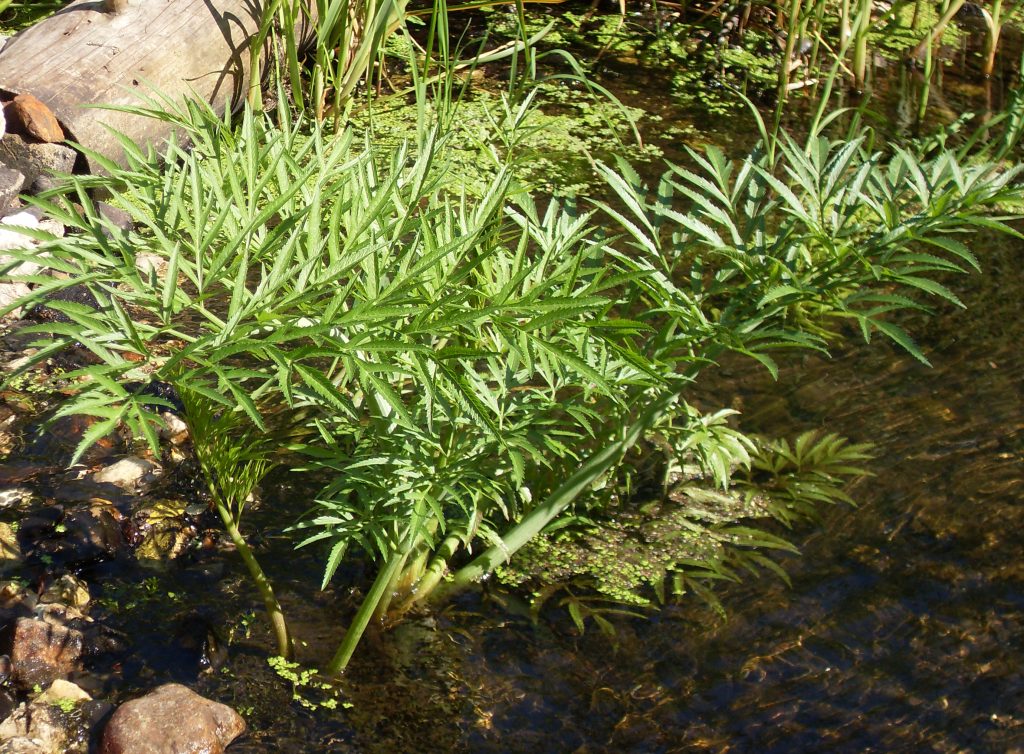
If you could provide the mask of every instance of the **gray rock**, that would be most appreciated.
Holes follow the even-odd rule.
[[[83,631],[87,628],[92,628],[92,620],[84,615],[78,608],[68,605],[57,603],[48,603],[40,601],[33,610],[34,617],[48,624],[60,627]]]
[[[62,225],[52,220],[40,220],[32,211],[20,211],[6,215],[0,220],[0,251],[32,249],[39,242],[16,229],[26,228],[48,232],[57,235],[63,235],[64,229]],[[0,253],[0,267],[4,267],[6,274],[17,275],[32,275],[41,269],[40,265],[31,260],[23,260],[15,265],[16,257]],[[20,282],[0,283],[0,307],[6,306],[29,292],[28,286]],[[16,309],[9,314],[7,318],[19,318],[21,314],[20,309]],[[5,141],[0,141],[0,151],[2,151]]]
[[[19,171],[4,167],[0,164],[0,211],[14,205],[15,201],[25,185],[25,176]]]
[[[4,632],[10,635],[9,654],[12,663],[14,680],[23,688],[31,689],[36,685],[45,686],[75,670],[82,652],[83,636],[79,631],[58,626],[39,620],[19,618]]]
[[[89,732],[83,729],[84,720],[79,716],[71,714],[76,707],[92,698],[72,682],[57,680],[29,704],[19,706],[0,726],[0,754],[68,754],[85,751]]]
[[[159,465],[151,461],[137,457],[131,456],[122,459],[92,475],[92,482],[111,484],[124,488],[128,488],[154,481],[163,473]]]
[[[28,249],[38,245],[39,241],[17,230],[23,228],[45,232],[57,236],[63,236],[64,228],[62,224],[54,220],[40,217],[40,212],[35,208],[14,210],[0,218],[0,250],[23,249]],[[28,259],[11,270],[15,274],[31,274],[43,268],[37,263]],[[5,259],[6,263],[14,259]]]
[[[28,184],[25,193],[36,196],[57,188],[61,185],[61,181],[51,175],[45,174],[40,174],[32,182]]]
[[[0,286],[0,308],[4,308],[31,292],[28,286],[22,283],[2,283]],[[20,319],[21,315],[20,307],[11,311],[9,314],[5,315],[4,320],[15,320]]]
[[[55,754],[53,750],[47,748],[43,742],[31,739],[24,736],[17,736],[3,741],[0,745],[0,754]]]
[[[165,439],[176,445],[182,445],[188,438],[188,425],[179,417],[170,411],[166,411],[160,414],[164,424],[159,431],[160,439]]]
[[[32,496],[32,490],[26,487],[9,487],[0,490],[0,509],[15,507]]]
[[[139,698],[122,705],[114,712],[104,730],[99,754],[222,754],[226,746],[246,729],[244,720],[231,708],[204,698],[181,684],[166,684]]]
[[[168,260],[159,255],[147,252],[136,253],[135,262],[140,275],[145,277],[154,276],[158,279],[162,279],[168,270]]]
[[[17,134],[7,133],[0,141],[0,161],[9,168],[16,170],[24,175],[26,183],[31,185],[39,176],[54,173],[71,173],[77,158],[77,152],[72,148],[62,144],[52,143],[34,143]]]
[[[110,222],[115,227],[121,230],[129,230],[133,227],[134,223],[130,214],[126,211],[120,208],[104,202],[96,202],[96,208],[104,218]]]

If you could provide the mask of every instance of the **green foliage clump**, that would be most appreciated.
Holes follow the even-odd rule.
[[[664,602],[668,593],[678,596],[694,590],[718,609],[719,603],[703,582],[710,580],[739,580],[743,574],[767,569],[785,579],[784,571],[761,550],[774,549],[796,552],[788,542],[764,528],[764,521],[773,520],[787,526],[816,517],[822,504],[853,503],[842,487],[851,479],[868,473],[859,465],[870,458],[868,446],[851,444],[836,436],[808,432],[793,442],[757,440],[747,462],[731,470],[725,489],[699,476],[677,478],[666,497],[638,506],[627,503],[604,511],[587,523],[536,537],[508,564],[497,570],[498,578],[507,586],[531,586],[538,601],[550,600],[558,587],[578,593],[578,587],[586,587],[612,602],[640,607],[650,605],[655,597]],[[681,458],[690,463],[696,458],[686,446],[670,447],[667,461]],[[675,468],[698,474],[708,466],[686,463]]]
[[[6,36],[10,36],[32,25],[62,9],[66,4],[66,0],[0,0],[0,31]]]
[[[800,349],[825,351],[849,322],[867,339],[880,334],[924,361],[924,355],[890,316],[933,297],[959,303],[935,275],[966,271],[978,263],[958,236],[973,226],[1010,230],[989,211],[1021,196],[1018,168],[941,151],[924,160],[906,151],[878,152],[863,131],[832,139],[816,124],[802,144],[757,122],[762,143],[739,161],[712,147],[689,153],[691,167],[672,165],[651,189],[626,160],[597,166],[611,200],[588,211],[554,199],[539,207],[508,164],[534,129],[529,98],[503,102],[486,180],[467,190],[449,127],[458,111],[445,108],[436,122],[422,105],[412,143],[379,145],[348,130],[336,136],[279,108],[280,123],[248,108],[236,121],[197,104],[147,114],[170,121],[194,146],[170,146],[165,161],[126,142],[127,168],[106,161],[108,177],[77,177],[41,204],[74,232],[45,242],[42,273],[13,279],[36,287],[9,308],[29,306],[68,286],[85,286],[97,305],[49,301],[69,321],[28,327],[38,349],[21,367],[24,371],[65,350],[84,348],[96,358],[61,376],[66,401],[59,413],[95,416],[78,452],[123,423],[157,450],[160,413],[175,404],[150,386],[167,382],[178,394],[214,505],[264,601],[283,657],[292,649],[280,607],[240,528],[249,494],[271,466],[297,457],[328,480],[295,530],[323,553],[325,586],[353,553],[378,569],[328,669],[344,668],[371,621],[400,614],[422,598],[465,586],[496,570],[536,538],[585,517],[599,522],[610,497],[597,492],[625,475],[636,444],[657,434],[675,452],[679,473],[694,465],[707,481],[653,519],[625,517],[608,525],[619,550],[639,535],[662,548],[628,559],[600,584],[618,600],[685,562],[687,529],[722,547],[720,559],[704,560],[700,578],[683,568],[676,592],[740,568],[773,566],[757,549],[785,546],[770,534],[736,527],[731,490],[747,466],[776,486],[776,499],[797,518],[811,502],[841,499],[829,477],[846,473],[818,462],[807,440],[776,449],[808,476],[788,484],[786,464],[753,465],[754,444],[727,424],[728,412],[703,413],[684,401],[694,382],[725,353],[743,354],[775,372],[774,354]],[[100,186],[137,222],[130,231],[115,227],[98,212],[88,190]],[[614,551],[596,546],[591,576],[608,565]],[[11,270],[29,252],[12,252]]]

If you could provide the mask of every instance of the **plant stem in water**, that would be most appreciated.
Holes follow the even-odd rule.
[[[479,580],[510,559],[512,555],[538,534],[573,502],[576,497],[616,464],[621,458],[677,399],[679,392],[668,391],[651,403],[626,430],[620,439],[607,445],[592,455],[557,489],[540,505],[531,511],[505,534],[500,545],[492,546],[454,574],[453,581],[445,587],[437,589],[435,593],[444,594],[464,588]]]
[[[336,675],[346,668],[357,646],[379,605],[387,593],[394,578],[399,574],[407,556],[407,551],[395,551],[378,574],[356,614],[335,654],[326,668],[326,674]]]
[[[277,644],[277,653],[289,661],[294,657],[294,645],[288,629],[285,617],[271,585],[248,544],[242,536],[230,511],[220,503],[216,503],[216,509],[221,518],[226,530],[245,564],[263,600]]]
[[[868,34],[870,27],[872,7],[871,0],[861,0],[854,23],[855,32],[853,42],[854,46],[853,57],[853,66],[855,86],[858,91],[864,91],[866,80],[868,53]]]
[[[964,4],[965,0],[952,0],[945,9],[945,11],[930,32],[926,34],[925,38],[914,48],[911,54],[911,59],[919,59],[924,52],[939,38],[948,24]]]
[[[416,503],[408,528],[397,542],[385,565],[380,571],[363,600],[332,659],[325,670],[328,675],[336,675],[346,668],[358,644],[374,616],[382,617],[391,602],[395,586],[398,582],[409,556],[423,539],[425,531],[423,525],[428,507],[425,497]],[[427,495],[432,494],[432,489]]]

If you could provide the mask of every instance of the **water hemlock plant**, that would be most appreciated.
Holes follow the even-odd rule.
[[[202,104],[160,105],[148,114],[170,119],[193,148],[170,147],[165,160],[126,142],[127,168],[107,162],[108,177],[77,177],[40,204],[73,232],[45,243],[40,272],[18,278],[34,288],[4,311],[45,302],[68,321],[27,328],[40,337],[25,370],[61,351],[83,347],[93,358],[61,376],[65,413],[96,417],[78,452],[122,423],[157,449],[160,412],[172,406],[144,386],[168,382],[180,396],[209,493],[267,608],[282,657],[293,644],[272,589],[242,533],[246,499],[269,468],[284,461],[328,477],[308,516],[293,527],[300,545],[323,548],[325,585],[346,557],[372,559],[377,573],[325,669],[334,674],[346,667],[368,627],[493,575],[533,542],[539,549],[554,529],[599,520],[638,443],[662,440],[679,467],[704,480],[685,494],[702,500],[703,515],[648,511],[728,547],[704,561],[706,576],[772,561],[727,554],[787,545],[755,528],[716,524],[706,512],[766,495],[765,513],[785,522],[803,516],[810,504],[842,498],[837,483],[855,471],[862,449],[828,438],[765,449],[730,426],[727,412],[703,412],[686,399],[695,383],[725,354],[745,355],[775,372],[774,354],[827,348],[850,322],[868,339],[880,334],[924,361],[924,355],[891,317],[901,309],[924,309],[926,297],[959,301],[936,277],[978,266],[959,236],[973,226],[1014,233],[993,211],[1022,199],[1019,167],[981,159],[940,149],[925,159],[905,150],[878,151],[863,130],[832,139],[817,125],[801,144],[758,123],[763,143],[738,161],[714,147],[690,153],[691,167],[672,165],[652,189],[624,161],[599,169],[615,201],[581,208],[554,198],[540,207],[506,168],[529,108],[508,107],[490,181],[472,195],[452,176],[447,135],[423,118],[408,143],[382,148],[279,109],[277,122],[248,108],[238,118],[218,117]],[[642,576],[651,589],[701,590],[691,558],[675,557]],[[104,220],[88,194],[101,185],[137,224],[125,231]],[[98,306],[48,300],[50,293],[73,286],[88,287]],[[785,484],[787,463],[806,471],[801,495]],[[1003,147],[1016,138],[1020,117],[1008,118]],[[610,590],[617,600],[641,585],[635,580]]]

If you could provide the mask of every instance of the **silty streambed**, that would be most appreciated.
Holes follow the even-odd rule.
[[[985,273],[952,283],[969,308],[909,323],[936,367],[930,370],[884,343],[850,346],[828,364],[812,357],[790,365],[776,384],[757,372],[725,366],[713,390],[718,401],[743,409],[745,428],[790,436],[813,426],[877,444],[880,457],[852,492],[861,507],[826,510],[820,526],[797,533],[803,555],[783,560],[794,581],[792,588],[767,578],[723,590],[729,618],[724,622],[694,601],[670,607],[645,619],[620,621],[615,646],[595,629],[579,636],[566,615],[552,610],[537,625],[495,594],[470,594],[437,615],[416,617],[365,645],[341,685],[350,708],[308,710],[264,660],[272,645],[234,554],[214,548],[190,558],[188,567],[149,572],[119,558],[81,569],[99,601],[92,614],[122,631],[128,650],[95,657],[87,673],[93,689],[115,699],[175,679],[243,711],[251,728],[230,752],[568,751],[591,752],[750,751],[1011,751],[1024,746],[1024,529],[1024,388],[1022,242],[977,238],[974,242]],[[286,538],[270,529],[259,549],[298,635],[308,643],[299,653],[310,664],[328,655],[355,598],[351,585],[366,582],[358,572],[339,573],[327,592],[318,592],[319,564],[311,552],[293,552]],[[292,499],[309,491],[278,486],[268,491],[265,515],[277,494]],[[312,705],[331,697],[307,686],[295,692]]]

